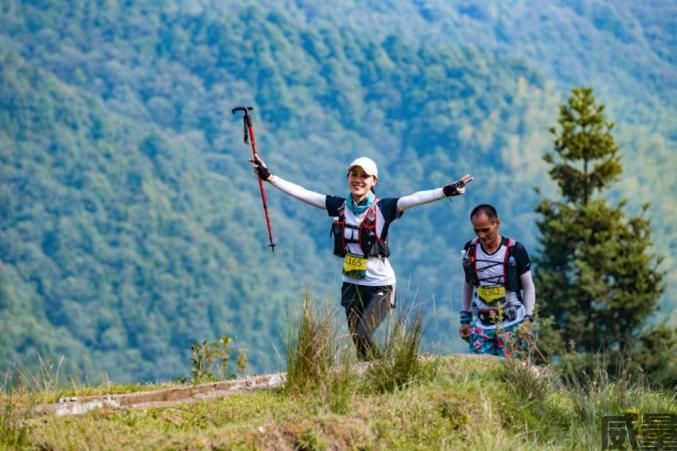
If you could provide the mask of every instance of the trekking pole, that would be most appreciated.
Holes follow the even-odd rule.
[[[258,157],[252,121],[248,111],[253,111],[253,107],[249,106],[245,107],[243,106],[239,106],[232,109],[232,115],[242,110],[244,113],[243,119],[244,129],[244,143],[247,144],[250,136],[252,150],[253,160],[256,161]],[[269,245],[273,253],[276,245],[273,240],[273,236],[271,222],[262,178],[258,175],[258,181],[261,195],[262,203],[265,215],[269,239]]]
[[[540,357],[544,362],[548,362],[548,361],[543,354],[536,344],[533,338],[534,337],[529,336],[524,340],[528,343],[527,344],[531,349],[536,351]]]

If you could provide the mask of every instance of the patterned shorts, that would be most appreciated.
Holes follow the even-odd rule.
[[[523,321],[519,322],[506,327],[499,326],[495,328],[487,329],[483,328],[478,322],[473,323],[470,328],[470,338],[469,342],[470,348],[470,352],[476,354],[487,354],[505,357],[510,357],[520,352],[528,349],[527,343],[519,337],[518,330]]]

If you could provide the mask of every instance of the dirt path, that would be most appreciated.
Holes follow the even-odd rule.
[[[58,416],[79,415],[103,407],[118,409],[140,408],[168,404],[195,402],[206,399],[221,398],[232,394],[266,388],[280,387],[286,379],[286,373],[276,373],[267,375],[255,376],[239,379],[187,386],[179,386],[150,391],[122,394],[99,395],[62,398],[57,403],[40,405],[35,408],[34,412],[40,415],[54,415]]]
[[[163,389],[123,394],[110,394],[61,398],[57,403],[39,405],[32,411],[39,415],[53,415],[57,416],[80,415],[99,408],[123,409],[140,408],[170,404],[198,402],[202,400],[221,398],[237,393],[282,386],[286,380],[286,373],[276,373],[265,375],[255,376],[239,379],[192,385],[179,385]],[[475,359],[496,358],[495,356],[472,355],[466,354],[455,354],[454,357]],[[367,365],[363,363],[356,365],[355,370],[358,374],[366,371]]]

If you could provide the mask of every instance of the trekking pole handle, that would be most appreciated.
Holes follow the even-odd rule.
[[[253,111],[254,108],[251,106],[239,106],[232,109],[232,114],[234,114],[239,111],[243,111],[246,123],[247,126],[251,128],[252,124],[251,118],[249,114],[249,111]]]
[[[249,140],[249,135],[253,133],[251,116],[249,115],[249,111],[253,111],[253,107],[249,106],[238,106],[232,109],[232,115],[240,111],[244,111],[243,125],[244,123],[244,143],[247,144]]]
[[[232,113],[234,114],[239,111],[242,111],[246,114],[244,115],[248,115],[248,111],[253,111],[253,107],[251,106],[246,106],[248,107],[242,106],[238,106],[232,109]]]

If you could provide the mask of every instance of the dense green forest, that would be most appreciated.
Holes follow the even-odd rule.
[[[675,288],[675,139],[674,7],[655,1],[630,6],[614,1],[547,2],[521,1],[483,7],[464,1],[345,2],[335,6],[311,1],[263,1],[254,6],[233,2],[8,1],[0,3],[0,330],[0,371],[38,354],[54,361],[64,354],[63,370],[94,379],[104,374],[116,381],[168,379],[189,373],[191,341],[228,335],[248,350],[253,371],[281,370],[289,315],[302,301],[304,289],[338,306],[339,260],[331,256],[327,213],[293,201],[268,186],[268,197],[278,248],[270,255],[255,178],[248,163],[250,148],[242,142],[242,124],[229,114],[233,105],[252,104],[259,150],[273,172],[318,192],[345,193],[344,166],[355,156],[368,155],[380,164],[379,196],[395,196],[435,187],[470,171],[477,179],[463,198],[413,209],[392,227],[391,239],[401,307],[422,303],[426,313],[426,347],[443,352],[464,348],[448,327],[456,322],[461,275],[458,252],[471,234],[466,215],[476,202],[494,202],[504,219],[503,231],[523,241],[532,254],[539,252],[534,209],[540,199],[533,187],[552,197],[557,190],[546,178],[542,154],[553,145],[547,129],[556,121],[559,103],[573,84],[591,85],[608,108],[626,172],[611,197],[628,199],[631,210],[648,201],[657,253],[665,256],[669,287]],[[668,288],[662,310],[669,313],[677,301]]]

